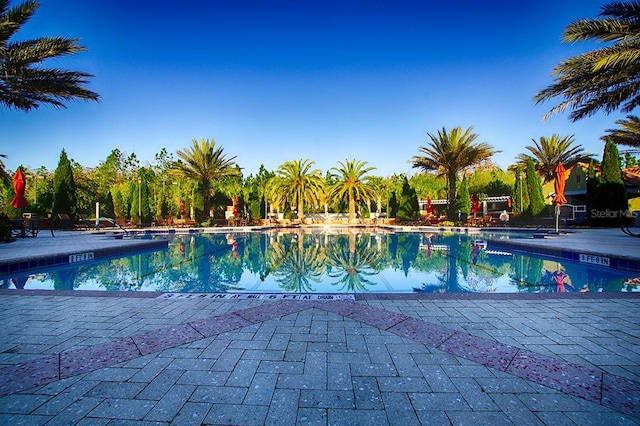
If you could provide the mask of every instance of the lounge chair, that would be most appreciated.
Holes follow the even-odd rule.
[[[621,228],[622,231],[626,234],[630,236],[636,237],[640,238],[640,233],[635,233],[630,230],[628,225],[622,225]]]
[[[72,230],[76,228],[75,227],[73,223],[68,214],[57,214],[55,218],[52,221],[52,228],[68,230]]]

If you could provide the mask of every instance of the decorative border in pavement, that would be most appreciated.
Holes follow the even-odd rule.
[[[164,293],[157,297],[163,299],[179,300],[198,299],[236,300],[263,300],[274,301],[278,300],[319,301],[355,300],[355,296],[350,294],[319,294],[303,293],[299,294],[291,293],[272,294],[268,293]]]
[[[47,356],[39,359],[0,369],[0,396],[4,396],[73,376],[111,366],[149,354],[178,346],[280,317],[314,308],[322,309],[423,344],[480,364],[616,410],[640,418],[640,382],[631,380],[552,357],[540,354],[417,319],[403,314],[349,301],[301,301],[281,300],[209,318],[201,319],[140,334],[84,348]]]

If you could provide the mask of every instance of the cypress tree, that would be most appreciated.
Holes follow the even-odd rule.
[[[419,205],[416,193],[414,189],[410,187],[406,176],[403,176],[402,190],[398,206],[397,219],[402,222],[414,219],[419,213]]]
[[[468,187],[466,176],[463,176],[458,192],[456,202],[456,211],[462,213],[463,216],[467,216],[471,211],[471,200],[469,192]]]
[[[114,219],[124,219],[125,215],[124,208],[124,203],[121,191],[116,187],[111,190],[112,194],[114,210]]]
[[[530,203],[527,210],[530,215],[534,217],[540,215],[545,209],[545,202],[542,187],[541,179],[537,172],[536,172],[534,163],[532,159],[528,159],[527,162],[526,175],[527,187],[529,195],[529,199]]]
[[[609,139],[604,146],[601,174],[599,181],[597,181],[597,187],[593,201],[593,207],[590,211],[592,223],[597,226],[620,226],[624,224],[628,221],[628,203],[626,193],[626,189],[622,178],[620,157],[616,144]]]
[[[152,220],[152,214],[150,202],[149,203],[150,198],[149,181],[151,172],[145,169],[141,169],[140,173],[141,179],[140,187],[141,197],[141,212],[142,216],[141,221],[146,224],[150,224]]]
[[[586,183],[587,191],[586,197],[587,211],[590,219],[589,220],[591,225],[597,225],[597,215],[596,211],[599,209],[598,191],[600,184],[600,177],[596,175],[593,159],[589,165],[587,173],[587,185]]]
[[[524,174],[522,166],[518,165],[515,170],[515,177],[516,177],[511,196],[513,202],[512,209],[515,214],[520,214],[524,212],[528,209],[529,205],[529,193],[526,188],[526,184],[524,180]]]
[[[129,203],[129,214],[130,220],[132,224],[138,224],[139,220],[139,203],[138,180],[137,178],[133,178],[129,185],[129,192],[128,197]]]
[[[53,185],[54,197],[52,210],[54,215],[61,214],[68,214],[72,221],[76,221],[76,210],[77,192],[72,169],[71,163],[68,158],[65,150],[63,149],[60,155],[59,162],[54,174]]]
[[[621,171],[621,163],[618,150],[616,144],[609,140],[607,140],[604,149],[603,154],[601,178],[603,183],[623,183]]]

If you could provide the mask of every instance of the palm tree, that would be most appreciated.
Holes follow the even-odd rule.
[[[619,125],[621,129],[608,129],[606,135],[600,138],[605,141],[610,140],[618,145],[624,145],[636,147],[640,147],[640,119],[634,115],[627,115],[626,120],[622,119],[615,121],[615,124]]]
[[[324,180],[319,169],[310,170],[314,163],[313,161],[300,159],[298,160],[288,161],[280,165],[276,171],[276,175],[271,181],[271,197],[275,204],[282,206],[288,199],[292,206],[297,206],[298,216],[302,223],[304,220],[304,204],[320,205],[324,191]]]
[[[536,169],[546,183],[554,178],[554,172],[558,164],[562,164],[565,168],[570,168],[574,166],[579,162],[589,162],[593,154],[583,152],[584,150],[581,145],[573,145],[575,142],[573,135],[561,137],[554,133],[551,137],[540,137],[539,142],[532,138],[534,145],[524,147],[533,155],[524,154],[520,154],[515,158],[522,166],[526,165],[528,159],[532,159],[536,165]]]
[[[330,188],[329,193],[331,198],[343,199],[348,201],[349,209],[349,222],[352,223],[356,217],[356,203],[361,202],[368,203],[375,195],[373,183],[370,181],[371,177],[365,175],[370,171],[375,170],[375,167],[367,167],[367,161],[359,161],[355,160],[339,162],[340,167],[335,167],[330,170],[337,172],[338,181]]]
[[[573,22],[566,27],[563,34],[563,42],[567,43],[593,41],[613,44],[563,60],[552,72],[555,82],[535,95],[534,99],[537,104],[559,96],[563,101],[546,113],[545,118],[569,109],[573,112],[568,117],[574,121],[590,116],[601,110],[608,114],[621,107],[622,112],[628,113],[640,104],[640,56],[638,52],[640,45],[640,2],[613,2],[602,6],[599,19],[581,19]]]
[[[218,180],[229,177],[239,175],[239,169],[235,167],[235,157],[227,158],[223,151],[223,146],[216,148],[216,143],[214,139],[209,140],[201,138],[199,142],[195,139],[192,139],[192,147],[177,151],[177,155],[181,161],[175,163],[174,168],[178,174],[184,177],[194,179],[200,183],[203,200],[203,221],[209,217],[209,210],[211,191],[211,183],[213,179]]]
[[[470,167],[489,159],[494,154],[499,152],[486,142],[474,143],[479,135],[472,133],[472,126],[464,131],[459,127],[455,127],[449,132],[444,128],[435,135],[427,133],[431,140],[426,147],[418,147],[425,156],[413,156],[412,163],[414,168],[420,168],[424,171],[437,171],[438,175],[444,175],[448,183],[448,206],[447,215],[452,221],[455,214],[456,184],[459,173]]]
[[[5,169],[5,165],[3,161],[1,159],[0,162],[0,181],[9,182],[11,181],[11,177]],[[4,154],[0,154],[0,158],[6,158],[8,157]]]
[[[87,50],[78,44],[78,39],[71,39],[60,37],[50,37],[10,42],[10,38],[32,17],[39,5],[36,1],[29,0],[12,8],[8,6],[9,0],[0,0],[0,106],[27,111],[38,108],[42,104],[49,104],[59,108],[65,107],[63,102],[76,99],[98,101],[99,95],[83,87],[93,75],[76,71],[67,71],[55,68],[44,68],[40,65],[47,59],[58,58]]]

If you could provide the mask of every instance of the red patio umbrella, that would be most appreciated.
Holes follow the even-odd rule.
[[[180,215],[183,216],[186,214],[185,204],[185,200],[183,199],[181,199],[180,202]]]
[[[427,197],[427,213],[433,213],[433,210],[430,197]]]
[[[478,201],[476,193],[472,194],[472,201],[471,210],[474,214],[479,212],[480,210],[480,204]]]
[[[14,208],[19,209],[26,206],[28,202],[24,196],[26,186],[25,183],[26,180],[23,172],[19,168],[16,172],[13,177],[13,184],[15,195],[11,203]]]
[[[552,200],[553,205],[555,206],[556,212],[556,233],[558,232],[559,226],[559,220],[560,206],[568,202],[567,201],[564,195],[565,183],[565,177],[566,171],[563,165],[561,163],[556,166],[554,173],[554,188],[555,194]]]
[[[238,216],[238,199],[237,197],[233,197],[233,214],[234,216]]]

